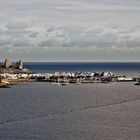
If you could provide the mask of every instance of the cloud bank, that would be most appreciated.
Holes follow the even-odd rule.
[[[9,0],[0,1],[0,16],[2,20],[0,22],[0,59],[9,58],[15,60],[20,58],[26,61],[140,61],[140,22],[139,18],[140,10],[140,2],[137,0],[132,1],[128,0],[120,0],[116,1],[110,0],[104,0],[104,2],[100,0],[86,0],[88,1],[80,0],[62,0],[58,1],[44,0],[28,0],[23,1],[13,0],[12,2]]]

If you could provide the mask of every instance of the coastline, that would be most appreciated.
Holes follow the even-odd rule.
[[[130,81],[136,82],[140,81],[140,78],[138,77],[131,77],[123,76],[119,75],[119,76],[112,74],[114,73],[108,72],[101,72],[103,73],[95,72],[62,72],[55,72],[53,73],[36,73],[30,74],[24,73],[14,74],[6,73],[0,74],[3,80],[0,83],[1,83],[1,87],[9,87],[9,85],[12,85],[17,84],[21,82],[47,82],[59,84],[63,85],[70,84],[86,84],[91,83],[89,84],[100,83],[104,83],[121,82],[132,82]],[[137,82],[136,85],[139,85]]]
[[[62,62],[58,63],[54,62],[53,63],[49,62],[44,62],[40,63],[36,62],[32,63],[25,63],[23,67],[23,63],[21,60],[15,63],[11,63],[10,61],[6,59],[4,63],[1,67],[0,70],[1,75],[0,73],[1,78],[7,82],[11,85],[16,84],[20,82],[52,82],[50,83],[55,84],[59,83],[63,85],[66,85],[70,83],[80,84],[89,83],[100,83],[117,82],[121,81],[122,82],[126,82],[135,81],[135,82],[139,81],[139,73],[138,69],[139,63],[126,63],[114,62],[116,63],[108,62],[110,63],[106,62],[105,63],[101,62],[100,63],[94,62],[85,63],[79,62],[81,63],[75,62],[76,63],[68,62],[70,63]],[[134,66],[136,67],[131,67]]]

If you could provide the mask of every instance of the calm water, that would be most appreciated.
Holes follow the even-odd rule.
[[[133,84],[135,83],[123,83],[101,84],[89,84],[75,85],[73,84],[65,86],[59,86],[44,82],[35,82],[31,83],[23,83],[16,85],[11,88],[7,89],[0,89],[0,140],[140,140],[140,110],[140,87]]]
[[[28,62],[24,63],[25,67],[26,67],[33,70],[33,71],[40,72],[45,72],[62,71],[140,71],[140,65],[139,61],[138,63],[106,63],[108,62],[102,63],[104,62],[98,63],[85,63],[87,62],[83,63],[84,62],[80,63],[76,62],[75,63],[69,62],[70,63],[62,62],[58,63],[54,62],[29,62],[27,63]]]
[[[139,62],[135,63],[117,63],[105,62],[95,63],[90,62],[90,63],[85,62],[80,63],[76,62],[75,63],[69,62],[70,63],[62,62],[64,63],[60,62],[56,63],[57,62],[37,62],[31,63],[31,62],[26,63],[28,62],[24,63],[25,67],[31,69],[35,72],[51,72],[58,71],[62,72],[63,71],[67,72],[76,71],[84,71],[93,72],[97,71],[99,72],[106,71],[110,71],[114,73],[115,74],[120,74],[132,76],[138,76],[140,71],[140,64]]]

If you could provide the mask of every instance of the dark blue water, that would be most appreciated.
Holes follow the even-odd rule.
[[[35,72],[46,72],[63,71],[70,71],[68,72],[75,71],[93,71],[91,72],[98,71],[110,71],[114,72],[119,71],[117,72],[126,71],[132,71],[139,72],[140,70],[140,62],[134,62],[130,63],[122,62],[124,63],[117,62],[113,63],[113,62],[82,62],[83,63],[77,62],[46,62],[25,62],[24,65],[27,68],[31,69]]]

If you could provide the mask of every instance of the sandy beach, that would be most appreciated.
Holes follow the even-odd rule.
[[[43,140],[140,140],[140,114],[139,110],[140,106],[140,86],[135,86],[133,82],[121,83],[97,84],[86,84],[78,85],[70,84],[66,86],[51,85],[50,83],[33,82],[29,83],[21,83],[10,88],[0,90],[0,139],[5,140],[20,140],[24,139]]]

